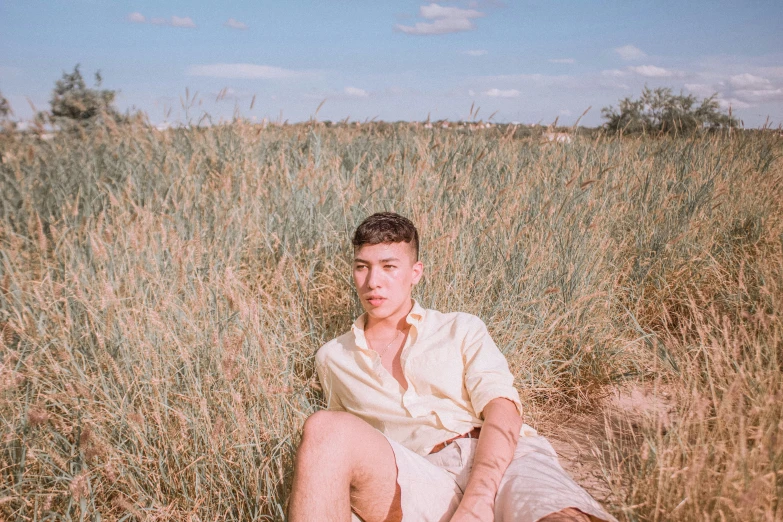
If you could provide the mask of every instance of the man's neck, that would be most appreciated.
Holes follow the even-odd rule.
[[[365,332],[372,330],[377,336],[383,336],[398,331],[403,330],[407,327],[407,323],[406,319],[413,307],[413,301],[411,298],[409,306],[403,308],[398,312],[396,312],[390,316],[382,319],[375,319],[370,314],[366,314],[365,325]]]

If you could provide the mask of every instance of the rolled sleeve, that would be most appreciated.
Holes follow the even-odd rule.
[[[326,364],[322,361],[316,360],[315,367],[322,390],[325,403],[326,403],[326,409],[330,411],[345,411],[344,407],[340,401],[335,389],[340,385],[335,382],[334,376]]]
[[[465,385],[475,412],[479,418],[483,418],[483,410],[490,401],[497,398],[505,398],[511,401],[516,405],[518,413],[522,416],[522,407],[518,392],[513,385],[513,377],[509,369],[507,361],[490,336],[485,324],[479,318],[475,318],[471,333],[466,337],[462,352],[465,359]]]

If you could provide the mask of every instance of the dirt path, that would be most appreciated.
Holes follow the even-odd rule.
[[[611,388],[602,404],[594,411],[587,414],[573,413],[548,422],[541,430],[541,434],[546,436],[559,456],[561,464],[566,471],[599,502],[605,505],[622,505],[622,487],[617,483],[610,485],[610,474],[605,465],[610,460],[607,453],[611,447],[611,438],[626,436],[630,430],[649,423],[669,426],[673,404],[667,392],[640,385],[628,385],[621,388]]]
[[[596,500],[603,504],[613,503],[612,493],[603,471],[603,464],[600,455],[600,448],[605,444],[605,437],[594,433],[586,434],[583,429],[591,419],[576,419],[572,417],[567,425],[562,426],[560,432],[556,434],[551,434],[547,437],[558,455],[561,464],[577,483],[587,490]]]

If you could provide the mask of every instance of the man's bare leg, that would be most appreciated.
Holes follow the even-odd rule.
[[[397,469],[393,451],[385,437],[364,421],[348,413],[340,412],[319,411],[308,418],[305,423],[302,440],[296,456],[293,486],[289,503],[289,521],[294,522],[349,522],[351,518],[351,504],[365,522],[395,522],[401,520],[400,491],[397,482]]]

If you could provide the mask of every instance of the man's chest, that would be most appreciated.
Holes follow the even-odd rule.
[[[351,394],[343,400],[357,408],[370,407],[380,402],[387,402],[401,404],[418,404],[426,401],[431,397],[458,400],[465,399],[465,362],[459,341],[450,336],[434,335],[424,339],[412,339],[410,343],[406,343],[395,352],[381,357],[374,351],[356,351],[336,369],[337,377],[344,382],[344,389]]]

